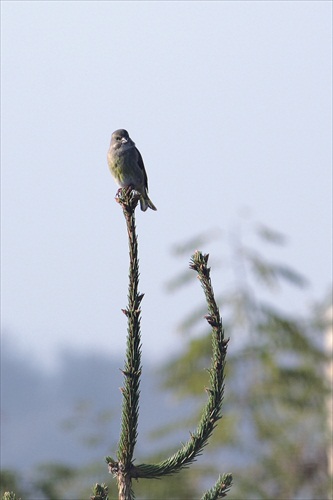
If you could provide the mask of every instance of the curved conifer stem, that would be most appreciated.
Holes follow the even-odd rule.
[[[221,411],[224,389],[224,370],[228,339],[224,339],[224,333],[221,319],[218,307],[216,303],[210,277],[210,268],[207,267],[208,257],[197,250],[192,257],[190,264],[190,268],[196,271],[200,282],[204,291],[208,307],[209,314],[204,316],[212,328],[212,363],[209,370],[210,380],[210,387],[206,389],[208,396],[208,400],[205,406],[199,423],[197,429],[194,433],[190,433],[190,439],[175,453],[170,457],[156,465],[152,464],[143,464],[136,466],[132,472],[136,478],[156,478],[175,473],[188,466],[200,455],[203,449],[222,415]]]

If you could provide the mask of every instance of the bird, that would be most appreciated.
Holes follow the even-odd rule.
[[[140,194],[140,207],[142,211],[146,211],[148,207],[153,210],[157,210],[155,206],[150,199],[148,195],[148,180],[142,157],[134,142],[130,137],[128,133],[125,129],[118,129],[112,133],[110,145],[107,155],[108,166],[115,181],[121,188],[132,188]]]

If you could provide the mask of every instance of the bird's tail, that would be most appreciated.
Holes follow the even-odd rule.
[[[155,211],[157,210],[157,209],[148,196],[148,194],[146,194],[146,196],[141,195],[140,200],[140,207],[142,211],[146,211],[148,207],[149,208]]]

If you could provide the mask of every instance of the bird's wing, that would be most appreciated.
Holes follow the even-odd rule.
[[[138,157],[138,164],[140,169],[142,170],[144,179],[144,185],[148,192],[148,180],[144,165],[143,159],[138,149],[136,148],[135,147]]]

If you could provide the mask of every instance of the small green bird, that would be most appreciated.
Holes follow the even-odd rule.
[[[146,211],[148,207],[153,210],[157,210],[148,195],[148,180],[143,161],[142,156],[129,136],[128,132],[122,128],[112,133],[110,145],[107,156],[109,168],[114,179],[121,188],[127,187],[131,187],[140,194],[140,206],[142,211]]]

